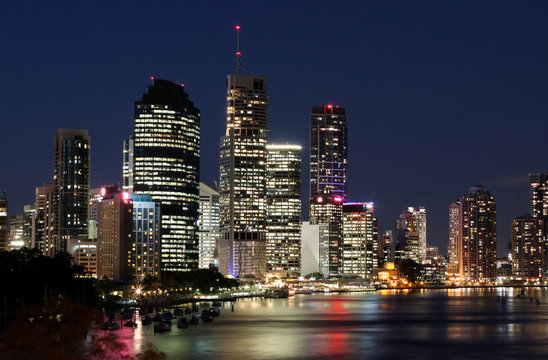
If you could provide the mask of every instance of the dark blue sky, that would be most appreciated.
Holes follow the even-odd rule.
[[[8,192],[12,213],[21,212],[24,204],[34,202],[34,187],[52,176],[53,139],[55,128],[87,128],[92,138],[92,186],[121,181],[121,143],[132,130],[133,102],[146,90],[150,75],[182,82],[202,114],[202,180],[210,184],[217,176],[218,138],[222,135],[225,122],[225,75],[234,71],[234,24],[242,25],[242,60],[249,72],[269,78],[271,141],[295,142],[304,145],[303,182],[308,183],[308,147],[310,107],[330,102],[346,108],[349,122],[349,200],[375,202],[380,229],[394,228],[397,215],[409,205],[424,205],[428,212],[428,242],[446,249],[449,204],[475,184],[484,184],[495,196],[498,209],[498,248],[500,257],[510,236],[510,219],[523,213],[518,203],[518,193],[526,213],[528,209],[528,172],[548,171],[547,155],[548,75],[548,2],[503,1],[441,1],[311,2],[200,2],[196,1],[150,2],[11,2],[0,5],[1,56],[0,109],[2,167],[0,187]]]

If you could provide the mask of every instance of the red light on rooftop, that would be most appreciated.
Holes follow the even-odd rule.
[[[328,107],[326,108],[332,109],[333,106],[330,104],[326,106]]]
[[[333,202],[337,203],[341,203],[343,202],[343,198],[339,196],[334,196],[333,198]]]
[[[337,108],[339,108],[338,104],[336,107]]]
[[[240,30],[240,26],[238,25],[236,25],[235,28],[236,30]]]
[[[184,84],[182,83],[179,85],[182,87],[184,87]]]
[[[241,56],[242,53],[239,51],[237,52],[236,53],[237,56]]]
[[[106,193],[106,188],[102,187],[104,188],[101,188],[100,193],[101,197],[105,197]]]
[[[155,79],[153,75],[152,77],[151,75],[150,80],[154,80]]]
[[[319,203],[323,203],[323,199],[324,201],[323,197],[317,197],[316,202]]]
[[[122,199],[125,201],[129,200],[129,193],[127,192],[123,192],[122,195]]]

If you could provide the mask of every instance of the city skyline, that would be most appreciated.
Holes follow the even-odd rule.
[[[232,25],[241,23],[244,62],[252,73],[262,74],[269,78],[271,119],[269,141],[298,143],[306,153],[308,145],[308,115],[310,106],[318,104],[339,104],[347,109],[349,116],[349,201],[374,201],[380,230],[394,229],[394,220],[399,212],[412,204],[425,206],[429,214],[428,241],[444,250],[448,243],[447,207],[455,198],[477,183],[483,183],[497,199],[499,256],[509,240],[511,219],[528,213],[528,173],[545,172],[541,135],[546,126],[542,121],[547,111],[540,101],[546,94],[546,85],[532,74],[543,73],[535,68],[546,60],[546,50],[532,44],[543,31],[534,19],[542,17],[546,9],[520,8],[512,15],[508,7],[502,6],[492,19],[485,19],[489,6],[474,5],[477,14],[464,15],[464,6],[440,5],[424,12],[431,15],[438,9],[441,20],[449,10],[457,13],[459,24],[468,21],[462,37],[442,26],[440,36],[427,36],[423,43],[412,41],[407,45],[397,41],[393,44],[404,56],[414,44],[419,47],[402,60],[390,63],[394,72],[385,85],[378,80],[388,74],[390,66],[381,66],[379,62],[390,58],[391,51],[366,37],[367,49],[385,50],[365,58],[367,63],[354,79],[340,67],[350,56],[334,62],[335,57],[327,56],[332,63],[314,62],[299,78],[289,66],[302,69],[303,60],[293,61],[301,54],[296,47],[300,38],[283,40],[274,35],[279,29],[272,14],[262,23],[247,16],[253,12],[231,13],[229,17],[207,31],[220,37],[219,42],[206,43],[217,50],[203,54],[207,60],[198,72],[195,65],[201,56],[191,54],[189,61],[181,62],[181,52],[175,57],[177,61],[125,58],[125,62],[136,64],[119,73],[120,84],[115,93],[104,87],[105,80],[120,71],[121,58],[109,66],[93,66],[86,70],[73,68],[68,59],[51,66],[40,81],[32,83],[40,89],[60,86],[81,88],[80,99],[68,94],[70,106],[53,110],[52,97],[43,90],[44,99],[36,99],[36,105],[23,110],[19,105],[26,91],[11,73],[7,75],[8,87],[2,91],[8,102],[15,103],[18,113],[6,108],[0,114],[4,119],[14,119],[7,129],[16,134],[3,142],[2,151],[6,153],[27,139],[22,137],[23,130],[32,145],[7,161],[6,175],[1,184],[10,201],[10,215],[22,213],[23,205],[33,203],[34,188],[52,177],[52,135],[57,128],[88,129],[92,140],[91,187],[120,182],[121,142],[130,132],[132,104],[146,84],[148,75],[184,82],[203,115],[203,137],[202,168],[201,180],[210,186],[217,177],[217,165],[206,168],[204,164],[216,164],[219,136],[223,133],[224,111],[224,76],[232,72],[234,43]],[[405,6],[397,10],[381,5],[370,5],[367,21],[375,14],[393,10],[395,19],[386,24],[372,23],[387,31],[388,25],[402,21],[400,28],[384,37],[396,41],[398,36],[411,40],[403,34]],[[356,55],[365,54],[365,49],[348,43],[341,31],[330,25],[329,30],[321,30],[313,42],[341,40],[343,48]],[[512,28],[505,30],[508,21],[525,13],[530,21],[523,20],[515,27],[521,27],[519,39],[502,40]],[[402,155],[408,150],[420,159],[413,170],[396,166]],[[36,78],[49,62],[45,60],[38,72],[15,67],[22,80]],[[289,83],[307,95],[291,101],[283,91]],[[363,143],[370,147],[371,160],[367,169],[360,160]],[[493,29],[485,30],[477,40],[472,39],[473,28],[484,28],[480,20],[486,20]],[[473,50],[459,58],[463,64],[448,60],[450,54],[469,47]],[[37,161],[31,173],[21,160],[30,153]],[[416,32],[421,35],[440,20],[428,19]],[[482,168],[468,162],[472,151],[480,153]],[[108,97],[104,107],[115,110],[108,115],[94,108]],[[295,50],[295,55],[275,55],[272,60],[261,61],[266,55]],[[303,161],[303,187],[307,189],[307,162]],[[479,44],[497,31],[501,32],[485,47]],[[289,30],[281,29],[284,34],[297,27],[297,19],[289,19]],[[445,47],[438,42],[445,37],[458,43]],[[437,75],[453,86],[443,87],[433,78]],[[50,61],[67,52],[55,42],[59,55],[52,55]],[[78,78],[78,72],[82,80],[77,84],[67,83],[66,78]],[[349,27],[365,34],[369,24],[362,29],[354,24]],[[75,44],[76,56],[88,53]],[[411,94],[413,80],[419,91],[417,95]],[[307,203],[308,191],[302,190],[303,204]],[[432,46],[442,46],[440,51],[425,51]],[[415,78],[405,70],[420,70]],[[409,121],[415,121],[416,129],[406,126]],[[401,82],[395,83],[396,76],[404,74]],[[525,151],[533,155],[526,158],[519,156]],[[526,126],[517,129],[514,124],[518,121]],[[65,66],[63,75],[58,77],[60,66]],[[202,80],[208,66],[213,70]],[[461,146],[461,152],[454,151],[454,146]],[[356,22],[356,15],[346,14]],[[105,70],[105,77],[95,76]],[[329,76],[312,77],[328,72]],[[100,38],[91,38],[93,45]],[[38,16],[31,11],[30,18]],[[295,110],[288,115],[287,108]],[[493,138],[484,141],[487,134]]]

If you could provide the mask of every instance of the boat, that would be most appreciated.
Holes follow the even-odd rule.
[[[192,313],[192,310],[190,308],[186,307],[185,306],[184,313],[184,314],[188,314],[187,315]]]
[[[213,320],[213,316],[208,312],[204,313],[202,313],[201,318],[202,321],[207,322],[211,322]]]
[[[171,329],[171,325],[164,322],[160,322],[159,324],[154,325],[154,332],[163,332],[170,331]]]
[[[272,289],[268,290],[265,294],[265,297],[270,298],[287,298],[289,297],[289,293],[288,288],[284,287],[277,289]]]
[[[111,321],[104,323],[104,329],[107,330],[116,330],[120,329],[120,325],[118,323]]]
[[[209,311],[212,316],[216,317],[220,315],[220,310],[218,310],[213,308],[212,307]]]
[[[189,324],[191,325],[195,325],[199,324],[199,319],[195,316],[191,316],[193,317],[189,320]]]
[[[143,317],[142,321],[142,325],[150,325],[152,322],[152,318],[148,315],[147,315]]]
[[[131,320],[129,321],[128,321],[125,323],[124,324],[125,327],[137,327],[137,323]]]
[[[188,325],[187,319],[183,317],[184,318],[180,318],[177,324],[177,328],[187,328],[189,324]]]
[[[184,314],[184,312],[182,308],[175,308],[175,309],[173,313],[173,314],[175,317],[180,316]]]
[[[217,300],[212,303],[212,307],[221,307],[222,305],[220,301],[218,300]]]
[[[162,314],[162,318],[165,319],[166,319],[170,320],[174,318],[174,317],[172,313],[168,311],[164,311]]]
[[[162,320],[162,318],[160,314],[156,314],[152,319],[152,321],[157,322]]]

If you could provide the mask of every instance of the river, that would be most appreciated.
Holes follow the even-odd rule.
[[[234,303],[234,313],[230,308],[230,303],[223,304],[221,315],[209,323],[204,323],[184,329],[177,329],[175,323],[170,332],[154,334],[153,325],[142,327],[140,323],[138,329],[126,328],[116,332],[135,352],[149,341],[168,355],[168,359],[292,359],[319,358],[358,359],[537,359],[548,358],[548,290],[544,288],[527,288],[527,296],[541,301],[540,306],[530,302],[529,298],[515,298],[521,289],[503,288],[487,289],[466,289],[424,290],[412,292],[384,291],[375,293],[332,295],[299,295],[286,299],[240,299]],[[497,301],[497,296],[505,296],[507,300],[503,303]]]

